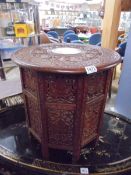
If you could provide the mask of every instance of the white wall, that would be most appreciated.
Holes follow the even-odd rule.
[[[131,28],[130,26],[130,30],[129,32],[127,45],[126,50],[122,72],[119,84],[118,94],[116,99],[115,110],[119,113],[131,119]]]

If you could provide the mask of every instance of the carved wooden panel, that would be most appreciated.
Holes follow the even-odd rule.
[[[94,99],[95,98],[100,96],[104,94],[105,92],[105,86],[107,77],[107,73],[109,72],[106,71],[101,72],[96,74],[90,75],[92,76],[88,76],[85,78],[86,94],[87,94],[86,97],[87,102]]]
[[[83,125],[82,141],[82,146],[88,143],[96,136],[98,135],[98,131],[97,130],[99,126],[99,122],[101,115],[102,115],[101,110],[103,106],[103,100],[99,101],[100,100],[95,100],[95,101],[86,105],[85,115]]]
[[[27,90],[28,91],[33,95],[36,97],[37,97],[37,73],[34,71],[30,69],[21,69],[21,71],[23,82],[23,89]]]
[[[29,126],[35,134],[39,139],[40,140],[41,140],[42,132],[42,125],[40,115],[40,110],[38,104],[39,103],[35,100],[31,98],[26,96],[26,101],[28,113]]]
[[[48,112],[48,126],[49,144],[55,145],[55,147],[59,147],[59,149],[61,145],[66,146],[72,146],[73,140],[73,125],[74,115],[74,111],[69,110],[65,110],[51,109],[49,107]]]
[[[76,99],[76,92],[77,88],[76,85],[76,81],[75,77],[69,76],[68,77],[64,75],[48,75],[50,76],[46,76],[46,103],[75,103]]]
[[[78,135],[77,139],[82,138],[80,143],[80,147],[84,146],[98,136],[99,121],[101,117],[104,99],[107,80],[108,75],[108,71],[104,71],[96,74],[88,75],[80,76],[82,75],[71,75],[47,74],[42,73],[38,75],[31,71],[27,71],[28,82],[26,78],[25,79],[26,73],[26,68],[22,73],[24,89],[27,90],[23,93],[25,93],[27,109],[28,116],[29,122],[29,126],[33,135],[42,142],[43,135],[42,135],[44,128],[42,127],[46,127],[47,133],[47,141],[43,144],[47,144],[50,148],[61,149],[73,150],[74,139],[76,138],[74,134]],[[80,115],[76,116],[76,112],[78,108],[82,109],[82,106],[86,106],[83,109],[83,117]],[[79,82],[81,87],[78,92],[78,79],[80,80],[81,76],[81,82]],[[75,125],[79,126],[78,127],[78,131],[74,132]],[[77,100],[79,100],[82,102],[78,107],[77,105]],[[83,133],[77,133],[80,129]],[[38,76],[42,77],[37,81]],[[76,99],[78,96],[83,99]],[[83,93],[83,96],[79,96],[79,94]],[[43,126],[43,121],[47,124]],[[29,83],[33,79],[32,83],[30,85]],[[79,144],[76,145],[79,149]],[[78,117],[78,120],[74,118]],[[82,123],[82,117],[84,122]],[[42,116],[40,115],[42,111]],[[39,91],[36,89],[39,88]],[[78,122],[80,123],[74,123]]]

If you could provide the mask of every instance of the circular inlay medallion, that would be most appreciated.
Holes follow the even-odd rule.
[[[56,48],[52,50],[52,52],[58,54],[62,54],[66,55],[71,54],[72,55],[73,54],[77,54],[81,53],[81,50],[79,49],[74,48],[66,47],[63,48],[63,47],[59,48]]]
[[[47,72],[57,72],[72,73],[70,72],[77,73],[86,73],[85,68],[85,67],[93,65],[98,69],[96,70],[103,69],[107,69],[109,65],[110,68],[115,66],[116,64],[120,62],[120,56],[115,52],[109,49],[105,49],[101,47],[89,45],[87,44],[74,44],[70,43],[64,44],[66,43],[52,43],[50,44],[45,44],[38,46],[34,46],[25,48],[15,53],[12,58],[14,61],[20,65],[24,66],[33,67],[34,69],[41,70]]]

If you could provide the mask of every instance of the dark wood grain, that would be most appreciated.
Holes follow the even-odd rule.
[[[120,61],[120,56],[116,53],[110,50],[104,49],[98,47],[86,45],[80,45],[54,44],[52,45],[45,45],[23,49],[15,54],[13,58],[20,66],[22,77],[23,92],[25,97],[25,101],[27,114],[27,118],[29,130],[40,143],[44,159],[49,159],[49,148],[52,148],[64,150],[71,150],[73,154],[72,158],[73,162],[79,160],[81,149],[93,140],[97,140],[99,136],[99,131],[101,124],[108,89],[110,82],[113,67]],[[67,55],[55,54],[50,51],[54,48],[61,47],[68,47],[75,48],[79,48],[82,53]],[[88,65],[94,65],[98,68],[98,72],[86,75],[84,66]]]
[[[38,71],[58,73],[66,74],[70,73],[73,74],[78,74],[85,73],[85,66],[88,66],[93,65],[97,67],[98,71],[104,70],[116,65],[116,64],[120,62],[120,58],[119,54],[109,49],[105,49],[100,47],[90,45],[74,44],[64,44],[60,43],[56,44],[48,44],[37,46],[33,46],[29,48],[24,48],[19,51],[16,52],[12,58],[13,60],[21,66],[25,67],[29,67],[34,69]],[[52,52],[53,49],[58,48],[66,48],[68,47],[78,49],[80,50],[80,53],[76,54],[66,54],[68,55],[62,54],[56,54]]]

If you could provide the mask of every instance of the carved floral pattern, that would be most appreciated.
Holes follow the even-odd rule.
[[[67,44],[60,43],[57,43],[53,44],[46,44],[38,46],[36,46],[28,48],[21,49],[21,50],[16,52],[13,57],[14,61],[19,64],[24,64],[28,66],[30,65],[38,70],[42,70],[48,72],[57,72],[63,70],[66,72],[70,71],[77,72],[86,72],[85,70],[85,66],[88,66],[93,65],[97,67],[106,67],[106,66],[115,64],[118,62],[120,62],[120,58],[119,54],[113,51],[96,46],[86,45]],[[57,54],[52,52],[53,49],[58,48],[63,48],[66,47],[75,48],[80,50],[80,53],[74,54]]]
[[[23,83],[24,89],[28,91],[35,96],[37,96],[37,79],[36,72],[30,69],[25,69],[23,70],[22,68],[22,73]]]
[[[87,77],[85,80],[86,82],[87,80],[87,95],[86,99],[87,97],[87,102],[90,100],[95,99],[93,98],[98,97],[104,94],[106,81],[107,77],[107,71],[105,71],[98,74],[95,74]]]
[[[77,87],[76,84],[76,80],[73,78],[67,78],[67,76],[63,76],[59,75],[60,76],[53,75],[55,76],[47,76],[46,79],[46,102],[49,103],[75,103],[76,99],[76,91]]]
[[[97,130],[100,118],[100,113],[102,116],[101,111],[102,105],[102,101],[97,102],[91,103],[86,105],[86,108],[84,120],[83,132],[82,139],[82,145],[84,145],[95,136],[97,136],[98,132],[97,134]]]
[[[49,139],[49,143],[59,145],[72,145],[72,139],[73,123],[74,111],[70,111],[66,110],[68,111],[53,109],[48,109],[48,131]]]
[[[30,126],[28,127],[32,128],[32,129],[39,138],[41,138],[42,132],[42,125],[41,121],[39,108],[38,106],[38,102],[34,100],[29,97],[28,96],[27,101],[28,110],[29,124]]]

